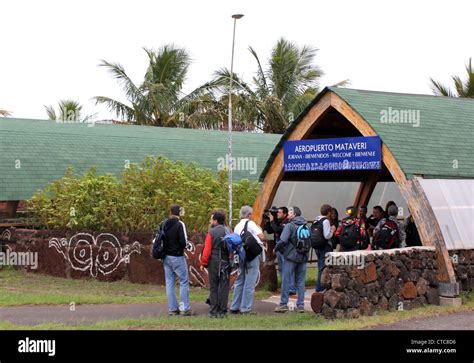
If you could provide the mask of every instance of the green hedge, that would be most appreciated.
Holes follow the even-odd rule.
[[[119,231],[123,232],[155,230],[160,221],[168,215],[169,205],[180,204],[186,209],[183,220],[187,223],[188,231],[201,232],[207,231],[210,213],[218,208],[227,210],[228,198],[227,173],[223,171],[217,175],[210,170],[199,168],[193,163],[174,162],[162,157],[147,157],[140,165],[134,164],[124,170],[120,179],[111,174],[97,175],[95,168],[91,168],[85,175],[74,175],[73,169],[68,169],[64,177],[51,183],[43,190],[38,192],[27,202],[28,212],[35,224],[41,228],[53,229],[96,230]],[[237,219],[240,206],[254,203],[259,187],[258,183],[245,179],[233,184],[234,205],[233,217]]]

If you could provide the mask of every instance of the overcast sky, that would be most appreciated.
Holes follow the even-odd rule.
[[[274,0],[270,1],[242,0],[236,1],[198,0],[149,1],[144,0],[1,0],[0,5],[0,107],[11,111],[13,117],[32,118],[46,118],[43,105],[56,104],[61,99],[76,99],[83,104],[86,113],[98,112],[99,119],[114,117],[102,106],[95,106],[90,99],[94,96],[103,95],[123,100],[121,89],[104,68],[97,66],[101,59],[121,63],[136,84],[142,81],[147,64],[147,57],[142,47],[157,48],[168,43],[173,43],[188,50],[193,60],[185,87],[189,91],[209,80],[216,69],[230,66],[232,27],[231,13],[242,13],[246,16],[237,22],[237,29],[234,70],[249,81],[256,69],[254,60],[246,48],[250,45],[256,49],[262,61],[267,59],[273,44],[282,36],[301,45],[306,44],[320,48],[315,61],[325,72],[321,85],[330,85],[347,78],[351,80],[351,88],[412,93],[430,93],[429,77],[451,84],[450,75],[466,73],[464,67],[470,57],[474,57],[473,25],[474,1],[334,1]]]

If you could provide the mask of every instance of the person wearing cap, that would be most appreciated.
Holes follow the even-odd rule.
[[[346,208],[346,218],[343,219],[341,224],[336,231],[335,235],[339,238],[341,247],[341,252],[348,252],[367,248],[369,240],[367,235],[365,223],[363,219],[359,219],[356,212],[356,208],[354,206],[350,206]]]
[[[189,303],[189,287],[188,268],[184,252],[187,242],[186,226],[180,219],[184,214],[184,208],[178,205],[174,205],[170,207],[170,214],[169,219],[165,220],[163,227],[165,239],[165,256],[163,260],[164,271],[165,273],[166,291],[168,302],[168,310],[170,316],[181,314],[185,316],[193,315]],[[178,305],[175,293],[176,278],[179,280],[180,288],[180,305]]]

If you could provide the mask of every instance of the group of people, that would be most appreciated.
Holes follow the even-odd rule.
[[[297,312],[304,312],[304,300],[307,262],[311,248],[315,250],[318,260],[318,276],[315,291],[322,291],[321,276],[324,269],[326,254],[334,250],[344,252],[348,251],[386,249],[408,246],[422,245],[412,215],[408,216],[403,224],[397,220],[398,208],[394,202],[390,201],[384,210],[381,206],[375,206],[371,215],[367,218],[367,207],[362,205],[358,207],[350,206],[345,209],[346,217],[339,221],[338,211],[328,204],[323,204],[320,209],[320,215],[315,218],[310,227],[298,206],[275,208],[269,213],[263,230],[252,219],[253,209],[249,206],[242,206],[239,213],[240,220],[234,229],[234,234],[241,236],[248,234],[260,248],[258,254],[251,259],[245,260],[238,264],[238,276],[233,287],[233,295],[229,310],[230,314],[251,314],[255,289],[263,256],[264,229],[267,233],[274,235],[275,246],[274,251],[277,257],[281,281],[280,305],[275,308],[275,312],[287,312],[289,295],[297,295],[296,308]],[[230,290],[230,277],[235,255],[224,241],[232,233],[226,222],[225,210],[216,210],[211,214],[208,233],[207,233],[201,258],[201,270],[207,269],[209,278],[209,317],[220,318],[227,316]],[[193,314],[189,302],[189,290],[188,267],[184,253],[187,243],[186,227],[181,219],[185,210],[177,204],[170,207],[170,217],[161,224],[166,241],[163,263],[165,276],[169,315],[183,315],[188,316]],[[175,293],[176,280],[180,281],[180,301],[179,306]]]
[[[310,240],[318,259],[318,276],[315,288],[316,292],[322,291],[321,278],[325,265],[326,253],[333,251],[347,252],[358,250],[375,250],[396,248],[404,246],[421,246],[421,241],[412,215],[408,216],[403,223],[398,221],[398,208],[395,202],[391,201],[386,204],[385,210],[380,206],[374,206],[372,215],[367,216],[367,207],[363,205],[358,207],[350,206],[345,209],[346,217],[340,220],[336,209],[327,204],[323,204],[320,209],[320,215],[315,218],[311,226]],[[307,223],[301,215],[301,210],[297,207],[288,208],[282,207],[271,209],[267,216],[267,221],[264,227],[265,231],[274,234],[275,246],[281,280],[281,292],[280,305],[274,310],[279,313],[288,311],[288,296],[297,294],[296,311],[304,311],[304,301],[306,266],[309,252],[295,253],[295,244],[302,238],[296,232],[299,226]]]
[[[163,232],[166,240],[163,262],[168,303],[168,312],[170,316],[179,315],[189,316],[193,314],[189,302],[189,288],[188,267],[184,253],[186,248],[187,240],[186,227],[181,219],[184,214],[184,209],[178,205],[172,205],[170,209],[170,217],[162,223]],[[230,276],[233,263],[233,253],[227,247],[223,240],[224,236],[229,235],[231,231],[226,222],[225,212],[221,209],[211,213],[209,229],[205,239],[204,247],[201,258],[201,270],[208,269],[210,293],[208,300],[210,318],[222,318],[227,316],[228,310],[228,302],[230,290]],[[251,314],[252,310],[255,288],[259,274],[260,266],[263,257],[261,253],[257,257],[239,264],[238,276],[233,286],[233,298],[229,309],[231,314]],[[264,236],[262,229],[252,220],[253,209],[249,206],[243,206],[240,210],[240,220],[233,230],[235,234],[240,235],[245,231],[249,233],[261,247],[262,252]],[[175,292],[176,279],[179,281],[180,291],[180,303],[178,304]]]

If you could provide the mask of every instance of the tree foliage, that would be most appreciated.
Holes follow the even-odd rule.
[[[460,76],[455,75],[451,76],[454,83],[454,91],[437,81],[430,77],[431,86],[432,90],[435,95],[442,96],[451,97],[470,98],[474,98],[474,70],[472,67],[472,59],[470,58],[466,66],[466,70],[467,76],[465,81],[462,80]]]
[[[50,229],[98,230],[130,232],[130,231],[147,231],[156,230],[157,226],[168,214],[169,206],[176,203],[182,205],[185,209],[184,219],[189,231],[203,232],[207,231],[210,214],[215,209],[224,209],[228,206],[227,177],[225,171],[217,175],[211,170],[199,168],[193,163],[174,162],[162,157],[153,157],[149,156],[140,164],[132,164],[124,170],[120,179],[112,175],[98,175],[96,169],[92,167],[85,175],[75,175],[72,169],[68,169],[64,177],[51,183],[43,190],[37,192],[27,203],[30,216],[39,227]],[[258,183],[247,180],[234,183],[234,217],[238,215],[238,208],[245,204],[253,205],[258,189]]]

